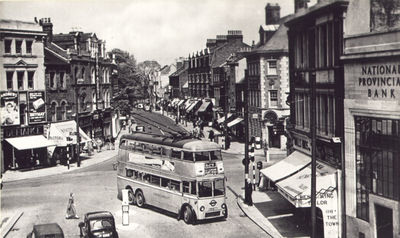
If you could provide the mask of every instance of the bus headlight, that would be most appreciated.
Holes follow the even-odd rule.
[[[224,202],[221,206],[222,209],[226,209],[226,204]]]
[[[205,209],[205,207],[203,206],[202,207],[201,205],[200,210],[202,213]]]

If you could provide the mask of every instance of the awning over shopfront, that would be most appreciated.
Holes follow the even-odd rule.
[[[173,107],[176,107],[180,100],[179,98],[174,98],[172,102],[171,103]]]
[[[287,178],[281,181],[276,184],[279,192],[290,202],[297,207],[311,207],[310,195],[311,197],[311,164],[302,170]],[[324,164],[317,162],[316,181],[316,190],[317,198],[325,198],[330,196],[336,190],[337,185],[336,170],[333,168]]]
[[[184,107],[185,110],[189,108],[189,106],[195,101],[191,100],[189,100],[189,99],[185,102]]]
[[[41,148],[45,147],[54,146],[57,144],[47,139],[42,135],[33,135],[35,136],[30,136],[11,138],[5,139],[5,140],[18,150],[23,150]]]
[[[232,121],[227,124],[228,127],[231,127],[239,123],[244,120],[243,118],[239,117],[237,118],[236,118]]]
[[[269,167],[262,169],[260,172],[273,182],[276,182],[282,180],[282,179],[294,174],[304,168],[311,163],[311,157],[300,152],[296,151],[294,151],[294,152],[284,159],[280,161]]]
[[[52,123],[50,126],[48,139],[54,142],[58,146],[66,146],[69,144],[76,144],[77,142],[76,129],[76,122],[74,121],[64,121],[66,122],[62,122]],[[91,139],[80,127],[79,129],[80,137],[80,141],[81,143],[85,143],[91,141]]]
[[[180,100],[177,105],[179,108],[185,101],[185,99],[181,100]]]
[[[222,116],[221,118],[217,120],[218,124],[220,124],[224,122],[225,120],[225,116]],[[232,116],[234,115],[232,113],[228,113],[227,115],[227,119],[228,119]]]
[[[206,111],[206,110],[210,108],[211,104],[212,103],[208,101],[204,101],[197,111],[197,113],[201,113]]]
[[[186,110],[187,113],[191,112],[193,109],[200,101],[194,101]]]

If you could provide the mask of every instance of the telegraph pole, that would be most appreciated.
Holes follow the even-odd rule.
[[[224,81],[225,95],[224,102],[225,100],[224,115],[225,116],[224,123],[224,127],[225,145],[225,149],[229,149],[227,148],[228,144],[228,132],[227,117],[229,105],[228,92],[228,87],[229,83],[227,77],[226,78],[226,74],[224,71]]]
[[[73,72],[75,79],[75,104],[76,114],[75,112],[76,119],[75,117],[76,123],[76,130],[77,146],[76,150],[77,156],[77,166],[80,167],[80,142],[79,123],[79,99],[78,101],[79,96],[78,83],[78,79],[74,72],[75,71],[70,71]],[[79,55],[79,51],[78,49],[78,53]]]
[[[312,72],[310,76],[311,96],[310,104],[311,108],[310,128],[311,130],[311,145],[312,149],[311,154],[311,210],[311,216],[312,230],[311,237],[316,238],[316,182],[316,77],[315,72]]]

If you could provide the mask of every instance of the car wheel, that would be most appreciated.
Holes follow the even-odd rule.
[[[135,197],[134,193],[132,189],[129,189],[128,192],[128,200],[130,205],[135,205],[136,201],[135,202]]]
[[[193,213],[190,207],[188,206],[186,206],[183,212],[183,220],[184,220],[186,224],[192,224],[193,222]]]
[[[142,191],[141,192],[140,190],[136,192],[136,203],[138,207],[143,207],[145,204],[145,199],[143,194]]]

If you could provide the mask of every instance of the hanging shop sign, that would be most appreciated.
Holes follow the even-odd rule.
[[[19,125],[20,123],[20,116],[19,109],[18,94],[15,92],[5,92],[0,94],[1,100],[0,104],[1,118],[1,125],[4,126],[10,126]]]
[[[45,96],[45,92],[43,91],[38,91],[36,92],[28,92],[28,106],[29,114],[28,119],[29,117],[29,124],[33,124],[46,122],[46,117]]]

